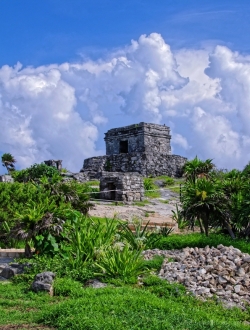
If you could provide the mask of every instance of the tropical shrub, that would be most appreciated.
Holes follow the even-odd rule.
[[[25,169],[18,171],[13,172],[12,175],[14,179],[14,181],[19,182],[27,182],[41,179],[43,177],[51,178],[56,175],[59,182],[61,178],[59,172],[56,167],[45,165],[47,164],[42,163],[40,164],[35,164],[26,169]]]
[[[41,177],[40,182],[14,183],[0,183],[0,227],[1,231],[0,238],[2,245],[10,243],[10,239],[14,239],[25,242],[27,251],[27,255],[30,255],[30,245],[34,246],[40,254],[50,251],[53,255],[58,249],[57,245],[61,239],[62,227],[66,218],[65,214],[69,210],[78,210],[85,215],[92,205],[89,201],[91,190],[89,186],[75,182],[66,183],[57,181],[53,175],[50,181],[46,177]]]
[[[176,205],[176,210],[172,210],[171,213],[172,211],[172,218],[175,222],[176,220],[177,226],[178,224],[178,229],[183,229],[187,227],[188,226],[188,222],[185,217],[183,212],[182,211],[179,207],[177,203]]]
[[[105,219],[105,221],[92,220],[90,217],[85,216],[78,211],[74,211],[70,210],[72,211],[67,212],[67,220],[64,227],[64,231],[63,235],[65,239],[65,245],[61,247],[63,252],[64,257],[68,260],[68,263],[72,265],[72,268],[79,268],[88,262],[96,260],[103,252],[104,250],[114,242],[115,235],[117,231],[118,223],[117,221],[113,221],[109,219]]]
[[[149,249],[159,240],[161,236],[161,232],[151,231],[148,230],[148,226],[149,222],[145,225],[143,225],[142,221],[135,219],[134,219],[133,223],[129,225],[130,224],[121,224],[120,226],[119,235],[121,239],[121,240],[126,242],[135,250],[142,250]],[[169,231],[168,234],[170,233]]]
[[[133,250],[127,243],[123,247],[115,246],[108,247],[103,254],[95,264],[102,272],[98,273],[98,275],[107,279],[119,279],[126,283],[137,283],[138,279],[138,276],[146,272],[145,268],[144,261],[141,255],[142,250]]]
[[[163,181],[164,186],[167,186],[174,185],[175,182],[173,178],[169,177],[165,177]]]

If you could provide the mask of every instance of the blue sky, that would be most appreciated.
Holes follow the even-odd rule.
[[[250,56],[250,2],[246,0],[237,1],[175,0],[156,1],[130,0],[125,1],[105,0],[10,0],[0,0],[0,112],[2,120],[0,135],[0,152],[13,152],[17,159],[19,168],[50,158],[60,158],[68,168],[76,171],[80,168],[84,158],[105,153],[103,135],[110,128],[142,121],[165,123],[171,127],[173,138],[173,152],[181,154],[190,158],[197,154],[202,158],[212,158],[219,167],[243,167],[250,159],[250,128],[247,123],[250,115],[248,95],[250,86],[248,79]]]
[[[248,0],[242,0],[238,2],[234,0],[219,1],[193,0],[157,0],[153,1],[145,0],[128,0],[124,1],[106,0],[62,0],[0,0],[0,7],[1,18],[0,23],[1,56],[0,65],[8,64],[13,66],[18,60],[25,65],[40,65],[55,62],[73,61],[78,59],[78,54],[85,54],[91,56],[97,56],[111,48],[120,47],[129,43],[131,39],[137,39],[141,34],[160,33],[163,37],[173,48],[188,47],[198,47],[208,43],[218,42],[229,45],[234,49],[245,52],[250,51],[249,37],[248,33],[250,26],[250,4]]]

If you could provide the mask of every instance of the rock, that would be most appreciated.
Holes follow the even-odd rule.
[[[241,289],[241,285],[236,285],[234,288],[235,293],[239,293]]]
[[[6,279],[10,279],[11,278],[17,274],[17,269],[14,269],[10,267],[5,267],[0,274],[0,276]]]
[[[199,271],[200,275],[202,275],[206,274],[206,270],[203,268],[202,267]]]
[[[250,263],[250,256],[246,256],[248,257],[244,257],[243,260],[245,262]]]
[[[37,274],[31,286],[33,291],[36,292],[44,291],[49,292],[50,295],[53,295],[53,283],[55,276],[56,275],[52,272],[42,272],[44,273]]]
[[[245,274],[245,272],[244,268],[239,268],[236,273],[238,276],[244,276]]]
[[[227,281],[224,277],[220,276],[218,276],[218,281],[220,284],[224,284],[228,282]]]
[[[91,279],[93,280],[88,280],[85,285],[93,288],[103,288],[107,286],[107,284],[103,283],[100,281],[96,279]]]

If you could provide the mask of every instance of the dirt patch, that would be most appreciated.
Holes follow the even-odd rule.
[[[30,329],[37,330],[39,329],[44,330],[55,330],[55,328],[50,328],[46,326],[38,325],[21,324],[20,325],[14,324],[16,325],[10,324],[8,325],[0,325],[0,330],[17,330],[15,329],[22,330]]]

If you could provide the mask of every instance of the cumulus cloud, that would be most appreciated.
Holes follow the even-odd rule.
[[[48,159],[63,159],[63,165],[74,171],[78,171],[81,167],[84,158],[105,153],[102,133],[111,128],[142,121],[166,124],[171,127],[173,148],[174,152],[190,157],[212,158],[219,167],[230,168],[237,167],[241,168],[249,161],[250,131],[250,57],[234,52],[223,46],[217,46],[213,51],[204,49],[181,49],[173,53],[170,47],[159,34],[153,33],[148,36],[143,35],[136,41],[132,41],[130,45],[110,53],[104,58],[94,61],[90,59],[75,63],[54,64],[37,67],[23,67],[18,63],[14,68],[7,65],[0,68],[0,111],[1,119],[0,142],[0,151],[14,153],[21,168]]]

